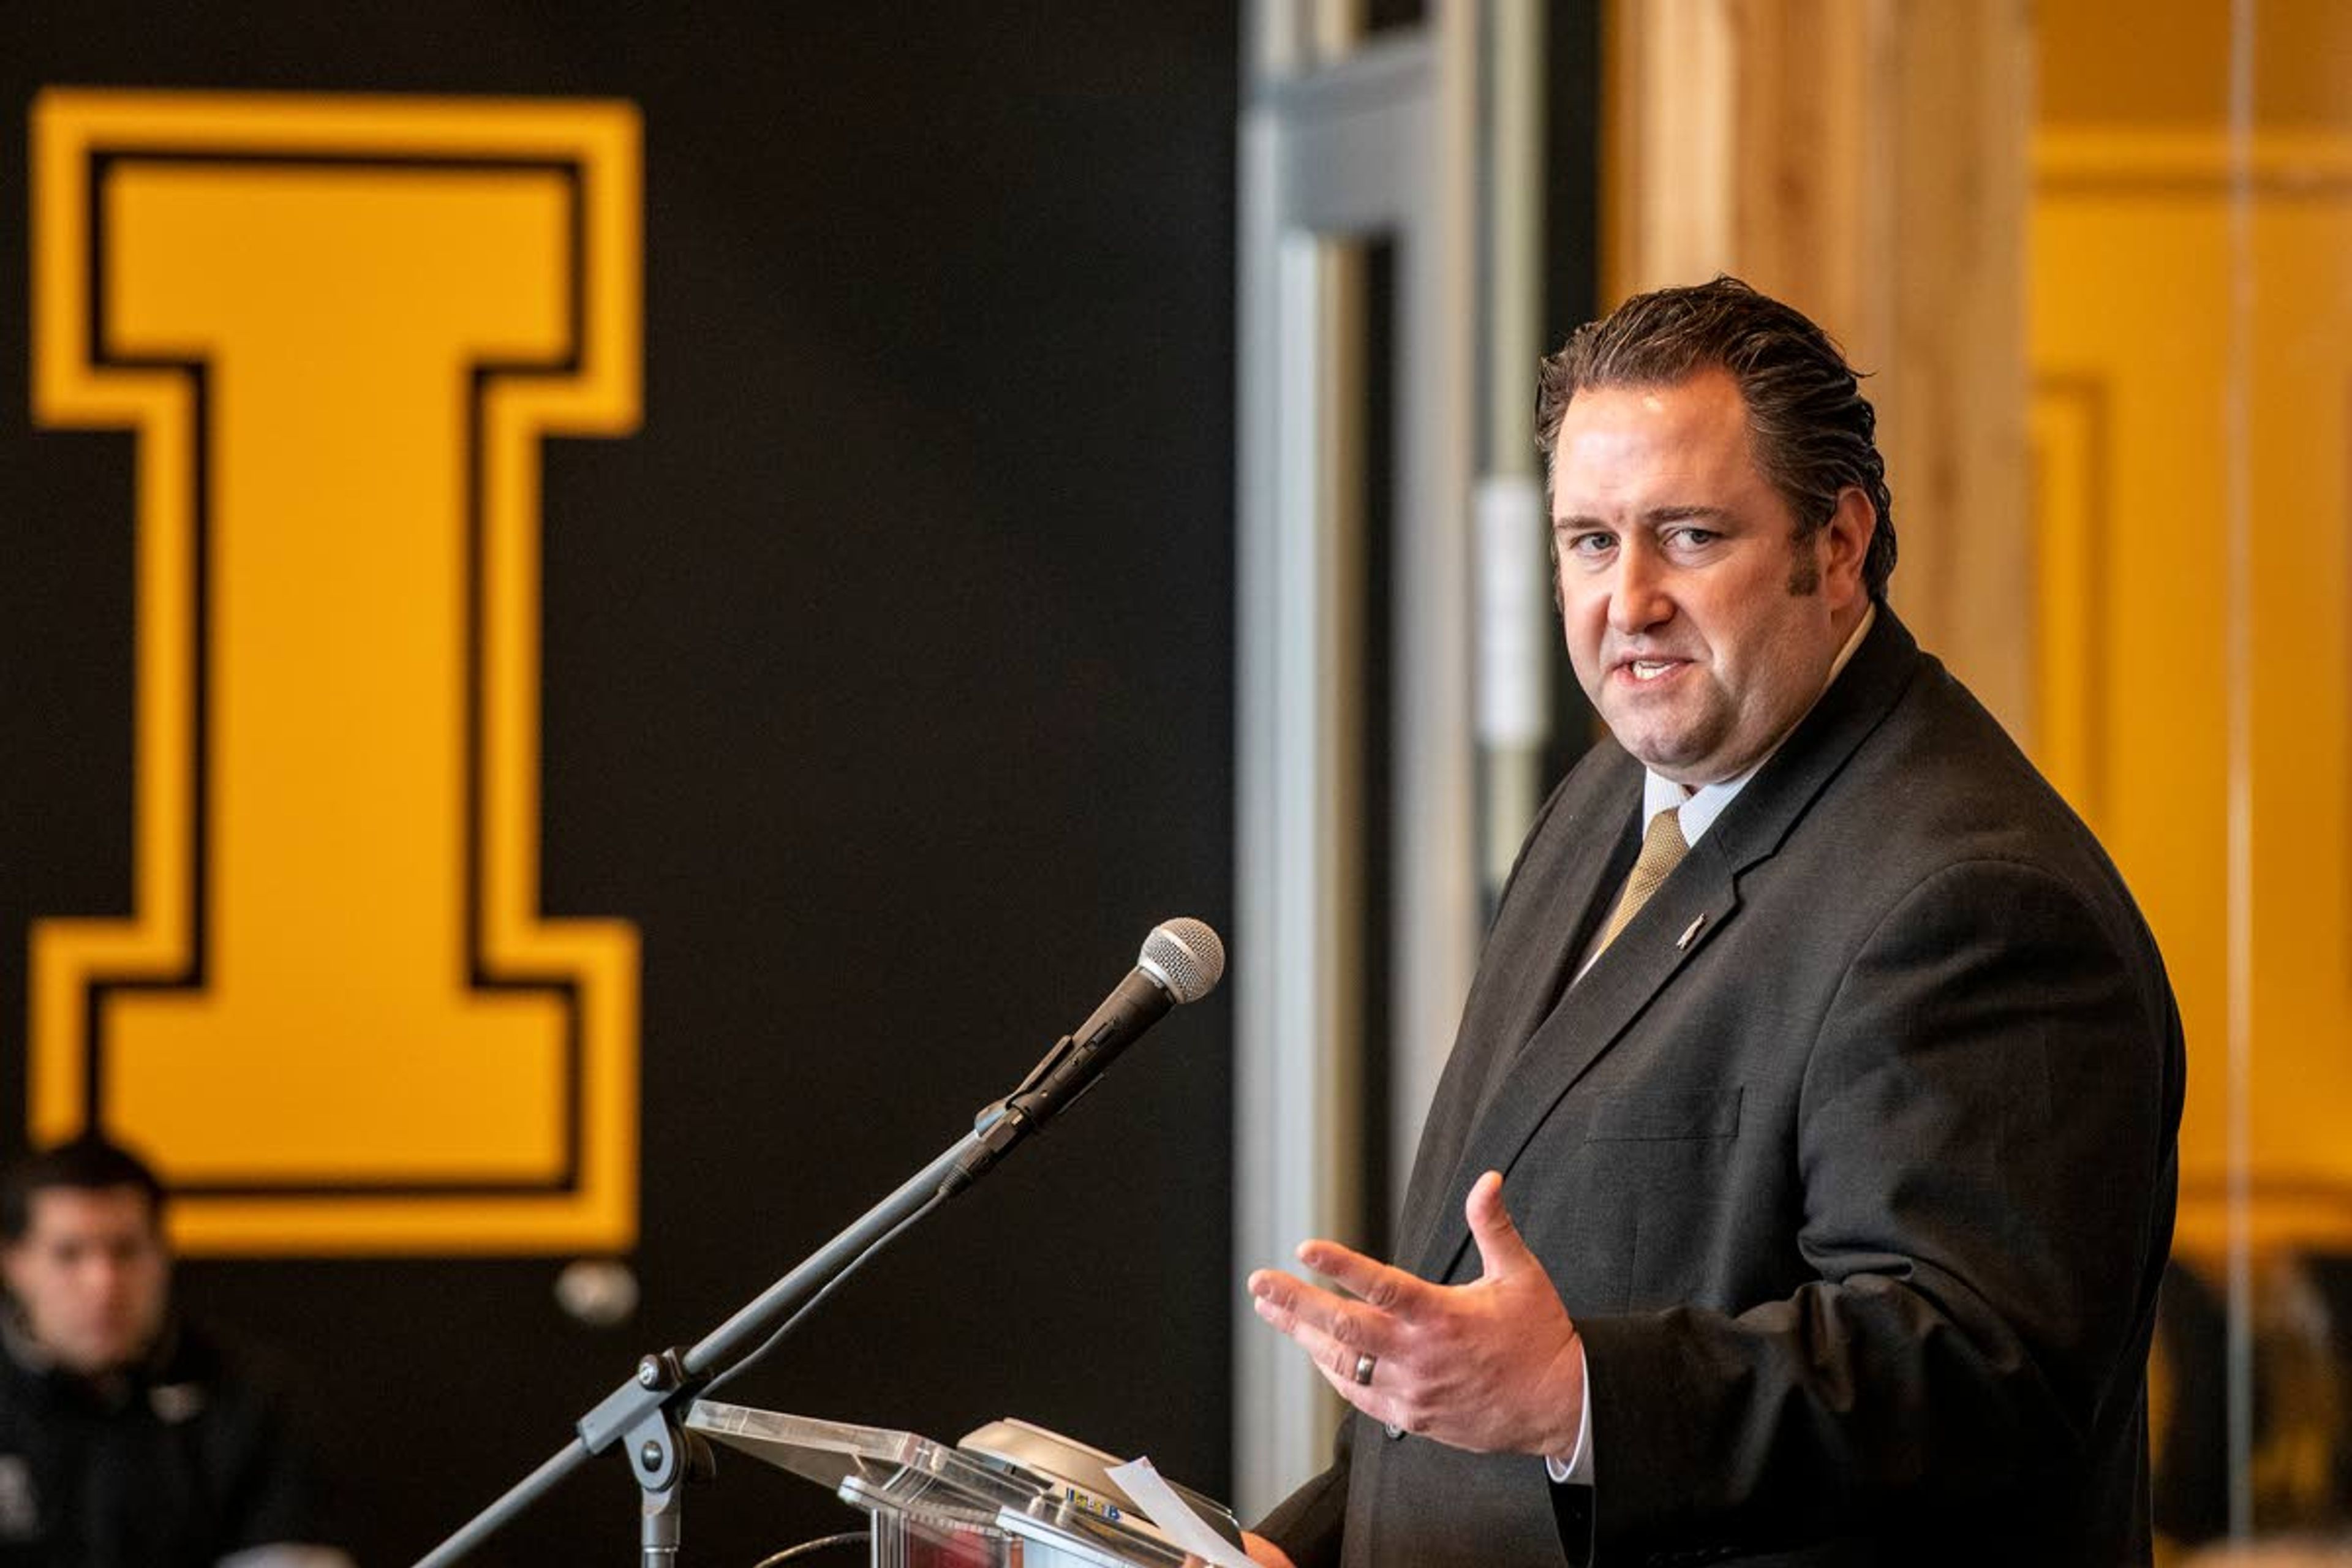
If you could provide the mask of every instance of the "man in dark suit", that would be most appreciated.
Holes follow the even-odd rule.
[[[1259,1315],[1297,1342],[1353,1410],[1333,1466],[1276,1510],[1249,1544],[1261,1563],[1373,1564],[1653,1563],[2119,1564],[2149,1561],[2145,1362],[2173,1216],[2183,1051],[2178,1016],[2156,947],[2115,868],[1992,719],[1905,630],[1885,600],[1895,543],[1872,410],[1835,346],[1803,316],[1731,280],[1633,299],[1547,362],[1542,405],[1561,614],[1576,673],[1609,731],[1547,803],[1504,895],[1422,1143],[1400,1226],[1399,1268],[1316,1240],[1298,1258],[1338,1289],[1267,1269],[1249,1280]]]

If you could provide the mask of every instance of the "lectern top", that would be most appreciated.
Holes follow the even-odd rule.
[[[684,1426],[835,1490],[854,1477],[877,1487],[909,1469],[949,1483],[969,1495],[972,1502],[1021,1505],[1036,1496],[1036,1486],[1019,1483],[994,1468],[918,1434],[829,1421],[698,1399],[689,1411]]]
[[[916,1435],[706,1401],[693,1404],[684,1426],[825,1487],[876,1518],[876,1562],[884,1561],[883,1532],[955,1548],[940,1555],[940,1562],[1088,1565],[1093,1568],[1178,1568],[1187,1555],[1121,1495],[1090,1474],[1082,1485],[1069,1477],[1023,1463],[1005,1452],[970,1452]],[[1213,1516],[1225,1510],[1202,1498]],[[1020,1424],[997,1423],[986,1434]],[[1238,1535],[1225,1513],[1223,1527]]]

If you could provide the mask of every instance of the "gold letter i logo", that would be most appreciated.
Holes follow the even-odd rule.
[[[547,434],[624,435],[640,401],[638,126],[626,104],[47,91],[34,108],[34,404],[42,425],[137,432],[134,875],[131,918],[43,920],[32,934],[29,1117],[40,1139],[98,1125],[150,1151],[180,1193],[174,1229],[184,1247],[212,1252],[606,1250],[633,1244],[637,1187],[637,951],[631,926],[538,915],[540,440]]]

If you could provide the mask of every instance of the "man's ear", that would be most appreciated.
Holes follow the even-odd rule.
[[[1867,494],[1858,486],[1849,486],[1841,490],[1831,517],[1817,532],[1822,584],[1833,607],[1843,607],[1867,595],[1863,584],[1863,570],[1876,525],[1875,509]]]

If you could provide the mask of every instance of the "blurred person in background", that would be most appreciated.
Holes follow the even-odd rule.
[[[0,1568],[348,1568],[349,1558],[320,1542],[307,1455],[289,1435],[281,1404],[222,1343],[184,1321],[171,1308],[171,1256],[163,1227],[164,1192],[150,1167],[124,1148],[89,1136],[26,1157],[0,1178],[0,1257],[9,1297],[0,1332]]]

